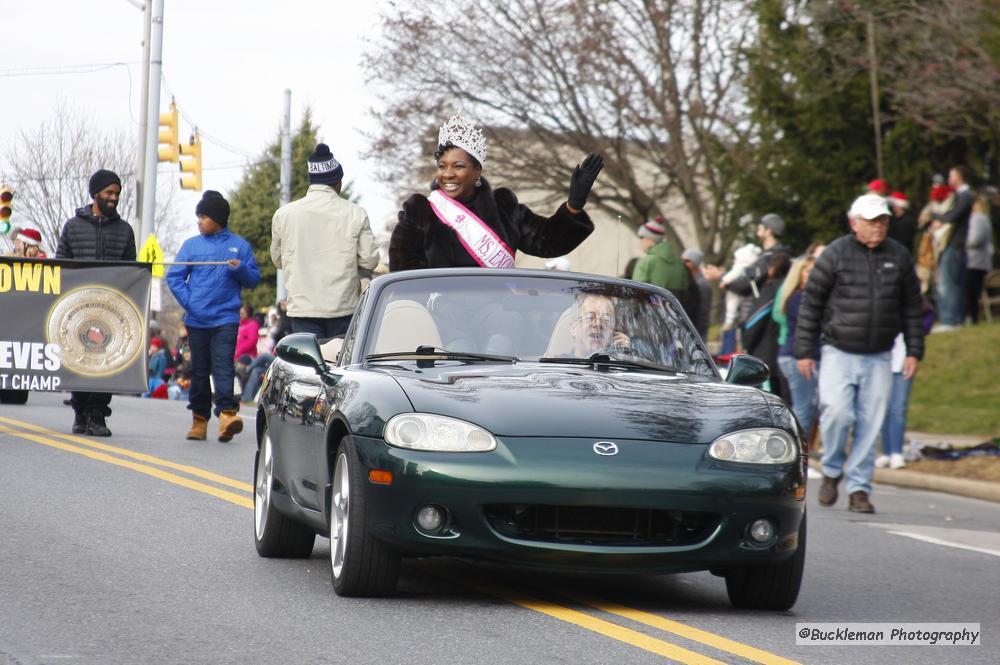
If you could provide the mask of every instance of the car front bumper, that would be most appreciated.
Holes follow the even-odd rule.
[[[805,475],[804,460],[777,468],[720,462],[707,457],[707,445],[618,440],[619,454],[605,457],[594,453],[594,440],[562,438],[498,438],[497,450],[487,453],[439,453],[410,451],[389,446],[381,439],[354,437],[363,469],[392,471],[392,484],[365,483],[367,525],[374,536],[408,554],[465,556],[559,569],[635,572],[680,572],[776,562],[790,557],[797,547],[799,525],[804,513]],[[549,513],[558,505],[566,513],[586,514],[595,508],[614,515],[702,516],[701,529],[671,542],[607,542],[606,534],[590,537],[524,536],[512,529],[497,527],[496,506],[518,506]],[[421,507],[430,505],[445,509],[446,522],[442,532],[423,533],[414,519]],[[775,536],[760,544],[749,537],[749,525],[759,517],[772,521]]]

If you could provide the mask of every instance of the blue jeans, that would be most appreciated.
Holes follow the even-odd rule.
[[[817,390],[818,380],[815,375],[807,380],[799,371],[796,365],[796,359],[791,356],[778,356],[778,362],[779,368],[788,383],[791,400],[792,410],[798,420],[801,427],[807,437],[817,416]]]
[[[964,320],[965,299],[964,286],[966,267],[966,254],[963,248],[948,245],[939,256],[938,275],[935,287],[936,304],[938,319],[941,324],[960,326]]]
[[[720,353],[720,355],[726,355],[735,352],[737,349],[737,333],[735,328],[722,331],[722,343]]]
[[[892,374],[892,384],[886,416],[881,431],[883,454],[888,455],[896,453],[902,453],[907,417],[909,395],[912,387],[912,380],[904,380],[902,372]]]
[[[248,368],[248,378],[244,387],[241,399],[246,402],[253,401],[262,381],[263,374],[274,360],[274,356],[267,352],[263,352],[256,357],[250,364]]]
[[[822,468],[824,475],[832,478],[845,477],[848,494],[861,490],[870,493],[876,449],[875,445],[886,414],[892,377],[889,351],[871,354],[846,353],[830,345],[823,345],[821,357],[822,371],[819,377],[820,423],[823,445]],[[853,428],[853,437],[850,453],[847,452],[847,439]]]
[[[211,382],[215,383],[214,412],[217,418],[222,411],[238,410],[239,404],[234,392],[235,371],[233,359],[235,352],[238,324],[234,323],[213,328],[200,328],[188,327],[188,337],[191,353],[191,383],[189,393],[189,408],[194,414],[209,419],[212,412],[213,395],[211,389]]]

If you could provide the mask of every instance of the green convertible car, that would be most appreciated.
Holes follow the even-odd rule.
[[[451,269],[410,271],[378,277],[361,298],[345,338],[325,342],[305,333],[286,336],[279,344],[258,396],[254,507],[256,551],[264,557],[309,557],[317,534],[329,538],[333,587],[340,596],[387,595],[395,589],[402,557],[449,555],[554,569],[644,574],[707,570],[724,577],[731,602],[737,607],[782,610],[795,604],[803,574],[806,540],[806,460],[799,427],[786,403],[758,388],[767,378],[767,365],[747,355],[732,358],[723,381],[706,349],[674,297],[664,290],[626,280],[579,274],[522,270]]]

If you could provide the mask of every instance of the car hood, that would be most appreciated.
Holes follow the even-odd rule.
[[[378,368],[394,377],[407,395],[416,411],[446,415],[478,424],[498,436],[525,437],[589,437],[597,439],[634,439],[706,444],[725,433],[751,427],[770,426],[774,420],[766,401],[756,389],[667,373],[540,364],[492,365],[479,363],[461,364],[447,362],[419,369],[412,365],[385,366]]]

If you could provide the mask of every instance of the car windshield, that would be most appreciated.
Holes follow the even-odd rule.
[[[420,346],[422,355],[450,352],[502,357],[512,360],[575,363],[588,358],[598,361],[633,361],[636,367],[663,367],[683,372],[716,377],[714,366],[695,332],[681,313],[679,304],[639,285],[623,285],[591,280],[545,276],[497,275],[484,270],[482,275],[429,276],[393,282],[380,291],[364,346],[364,356],[386,358],[386,354],[414,355]]]

